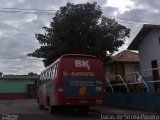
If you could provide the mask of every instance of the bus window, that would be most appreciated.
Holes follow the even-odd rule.
[[[50,67],[50,80],[52,80],[52,69]]]
[[[45,71],[47,72],[47,82],[49,79],[49,70]]]
[[[52,69],[52,79],[55,79],[55,64]]]
[[[48,79],[48,72],[47,70],[45,76],[46,74],[46,82]]]
[[[47,71],[45,71],[45,82],[47,79]]]
[[[51,73],[51,81],[53,79],[53,75],[52,68],[50,71],[51,71],[50,75]]]
[[[42,81],[44,81],[45,77],[43,72],[42,77]]]
[[[48,69],[48,80],[50,80],[50,69]]]
[[[55,65],[55,75],[54,77],[56,80],[57,76],[57,65]]]
[[[48,71],[48,79],[51,80],[51,72],[49,68]]]
[[[40,75],[40,80],[42,80],[42,75]]]
[[[52,73],[52,69],[50,67],[50,78],[52,81],[52,75],[53,77]]]
[[[41,73],[40,78],[38,81],[38,86],[40,86],[42,81],[42,75]]]
[[[46,72],[44,74],[44,83],[46,81],[47,77]]]

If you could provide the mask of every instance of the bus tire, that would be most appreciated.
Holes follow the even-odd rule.
[[[44,107],[44,105],[39,104],[39,109],[43,109]]]
[[[82,114],[88,114],[89,110],[89,106],[80,106],[78,109],[78,111]]]

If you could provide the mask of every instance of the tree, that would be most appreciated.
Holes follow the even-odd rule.
[[[1,71],[0,73],[0,77],[2,77],[3,73]]]
[[[118,48],[123,45],[126,38],[127,37],[129,37],[130,31],[130,29],[129,29],[124,26],[120,24],[114,19],[108,18],[102,15],[102,11],[100,7],[101,6],[98,6],[96,2],[92,3],[80,4],[75,5],[67,2],[66,6],[60,7],[60,9],[56,12],[55,17],[53,17],[49,27],[43,27],[41,28],[45,30],[45,34],[35,34],[36,38],[39,42],[41,45],[41,47],[37,49],[32,53],[31,53],[27,55],[39,58],[44,58],[43,62],[44,62],[45,67],[49,65],[59,57],[64,54],[87,54],[94,55],[98,57],[103,61],[107,61],[111,54],[112,54],[116,51],[118,51]]]
[[[39,75],[37,73],[29,72],[28,75]]]

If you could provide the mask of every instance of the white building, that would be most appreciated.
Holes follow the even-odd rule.
[[[157,70],[150,70],[148,69],[160,68],[160,25],[155,25],[145,24],[131,43],[128,48],[130,50],[137,50],[139,51],[140,59],[140,66],[141,72],[145,80],[148,81],[159,80],[160,76],[159,75],[160,70],[156,69]],[[158,92],[160,88],[160,83],[155,83],[153,84],[149,82],[148,83],[150,86],[152,91]],[[143,74],[144,72],[144,76]]]

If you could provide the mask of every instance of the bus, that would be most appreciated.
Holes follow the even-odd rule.
[[[77,54],[67,54],[62,56],[54,62],[43,71],[41,72],[40,76],[40,80],[38,90],[38,94],[37,99],[39,106],[40,110],[41,109],[47,106],[50,113],[53,113],[58,109],[63,107],[74,108],[78,109],[79,112],[84,113],[88,113],[89,109],[89,106],[102,105],[106,104],[105,103],[105,94],[106,90],[105,85],[105,75],[104,71],[103,64],[100,60],[94,56],[89,55]]]

